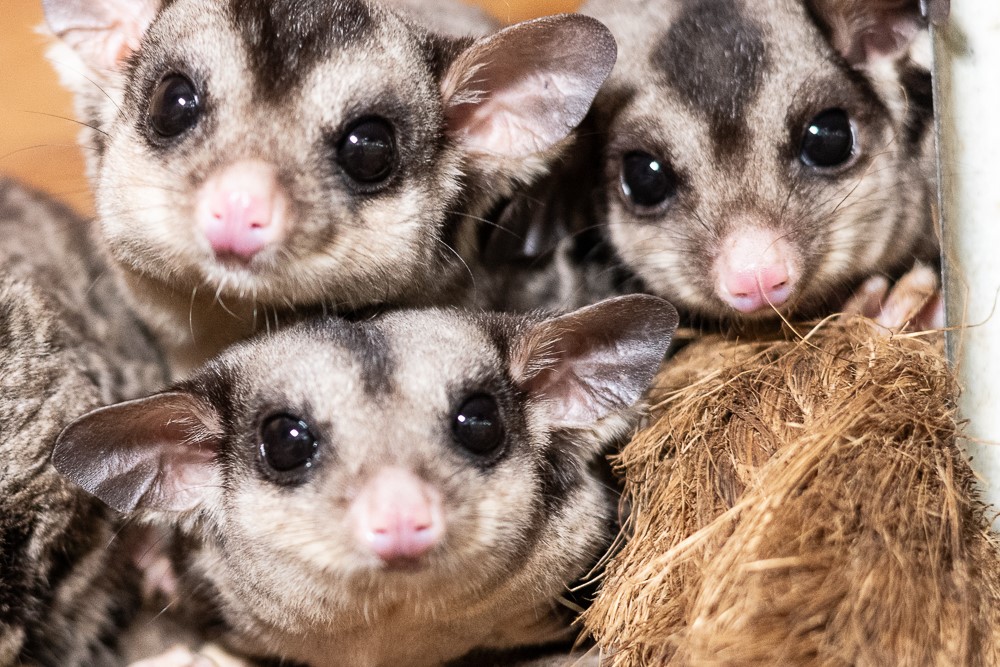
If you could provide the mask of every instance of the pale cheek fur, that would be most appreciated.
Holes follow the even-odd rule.
[[[383,205],[374,206],[362,213],[363,218],[361,222],[345,221],[340,229],[334,229],[332,241],[326,246],[305,255],[283,276],[289,283],[296,280],[307,284],[311,279],[322,285],[334,277],[341,281],[357,281],[361,290],[373,289],[368,281],[383,281],[387,290],[397,291],[421,268],[431,261],[432,246],[437,239],[439,222],[428,216],[425,199],[421,193],[410,192]],[[350,284],[344,284],[349,291]]]
[[[185,226],[178,223],[178,218],[188,209],[187,197],[159,184],[173,182],[173,175],[151,164],[146,155],[136,155],[128,142],[121,146],[115,145],[109,148],[109,156],[98,186],[98,203],[103,233],[113,254],[124,263],[163,280],[192,272],[195,265],[190,247],[198,244]],[[134,169],[123,169],[122,165],[130,163],[147,165],[137,177]],[[133,153],[123,160],[121,153]]]
[[[367,597],[378,590],[387,603],[407,595],[407,586],[395,590],[376,584],[381,562],[356,543],[347,510],[348,500],[326,497],[323,493],[302,494],[291,499],[274,492],[259,489],[238,494],[228,524],[239,536],[238,549],[227,558],[227,569],[237,566],[241,571],[230,571],[232,582],[255,581],[249,597],[268,604],[274,623],[308,624],[326,621],[357,607],[359,594]],[[533,512],[529,501],[537,492],[518,475],[507,475],[504,479],[488,481],[491,491],[470,495],[454,489],[445,505],[446,537],[439,554],[433,555],[429,571],[415,575],[413,581],[435,582],[432,587],[441,600],[460,599],[479,589],[509,567],[502,560],[523,538],[523,518]],[[461,564],[462,580],[452,579],[456,565]]]
[[[834,281],[839,276],[849,275],[861,267],[875,267],[882,256],[888,239],[884,238],[884,233],[892,229],[890,224],[881,225],[885,230],[879,229],[883,213],[876,204],[853,203],[850,214],[834,215],[829,220],[828,249],[820,258],[816,275],[813,282],[820,285],[828,281]]]
[[[256,613],[270,624],[291,628],[330,620],[352,600],[344,594],[344,580],[353,573],[350,565],[354,557],[349,533],[335,510],[315,507],[316,498],[299,498],[294,508],[276,498],[277,494],[246,494],[232,514],[230,529],[241,537],[234,542],[239,546],[228,551],[225,561],[213,575],[220,584],[219,589],[233,599],[233,604],[257,606]],[[311,505],[314,512],[306,511]]]
[[[693,281],[688,280],[688,276],[698,273],[703,274],[710,270],[711,266],[701,267],[692,265],[697,261],[696,256],[685,252],[685,241],[672,238],[656,226],[663,222],[658,219],[647,224],[628,222],[627,214],[620,214],[622,218],[610,225],[612,240],[626,264],[635,270],[653,293],[691,307],[704,306],[707,298]]]
[[[842,182],[829,198],[829,203],[814,214],[823,232],[819,245],[823,252],[819,259],[812,284],[806,287],[811,296],[830,286],[838,286],[835,281],[862,271],[877,271],[892,252],[894,244],[901,245],[895,236],[903,231],[895,228],[894,220],[895,208],[901,200],[898,190],[902,185],[898,183],[892,164],[897,155],[890,150],[875,157],[869,167],[856,178]]]

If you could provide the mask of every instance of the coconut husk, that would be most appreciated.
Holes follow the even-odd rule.
[[[879,336],[865,322],[827,323],[802,337],[750,343],[711,337],[689,346],[666,366],[654,389],[653,422],[616,458],[631,509],[625,546],[609,563],[601,593],[584,620],[614,667],[646,665],[1000,665],[1000,556],[989,526],[992,516],[978,499],[973,471],[957,442],[956,381],[944,358],[940,335]]]

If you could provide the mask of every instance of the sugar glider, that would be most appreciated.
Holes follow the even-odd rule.
[[[469,291],[484,214],[514,190],[544,173],[584,114],[614,64],[617,46],[607,29],[591,17],[564,15],[522,23],[476,39],[433,34],[401,8],[361,0],[44,0],[48,27],[59,38],[50,53],[66,85],[74,92],[104,241],[135,304],[167,350],[177,377],[233,342],[285,322],[302,310],[355,311],[371,307],[461,303]]]
[[[496,234],[488,253],[499,267],[535,266],[535,276],[524,288],[525,271],[516,272],[494,306],[513,295],[515,306],[550,301],[577,304],[621,290],[646,290],[670,299],[693,320],[744,324],[790,314],[806,316],[836,311],[847,303],[894,325],[939,311],[936,232],[931,221],[934,184],[931,82],[926,24],[916,0],[590,0],[582,10],[608,24],[620,44],[620,61],[580,131],[582,138],[563,167],[512,202],[498,219],[499,225],[517,230],[517,235]],[[931,0],[931,12],[939,19],[947,13],[947,3]],[[906,274],[886,300],[888,280]]]
[[[149,334],[125,307],[84,221],[58,204],[7,179],[0,179],[0,418],[0,662],[1,666],[68,667],[108,667],[119,664],[118,636],[137,609],[138,571],[131,564],[130,545],[118,536],[117,516],[54,470],[49,459],[58,434],[72,420],[100,406],[146,394],[163,384],[166,372]]]
[[[929,280],[933,294],[938,247],[931,214],[934,188],[932,96],[927,29],[918,0],[590,0],[582,11],[606,22],[621,44],[620,62],[597,103],[596,121],[603,139],[601,186],[607,206],[607,238],[618,257],[651,292],[673,300],[682,311],[713,320],[747,320],[837,310],[846,297],[873,276],[896,278],[917,267],[886,312],[908,300],[906,287]]]
[[[94,411],[63,431],[52,457],[58,469],[111,506],[135,519],[175,528],[180,592],[172,606],[204,632],[204,639],[250,662],[267,660],[321,667],[440,666],[476,652],[462,664],[512,664],[488,655],[572,640],[560,597],[597,562],[613,537],[617,493],[596,472],[607,447],[637,426],[640,399],[656,373],[678,320],[674,308],[657,297],[634,294],[552,318],[441,310],[400,310],[355,323],[333,318],[309,321],[233,346],[187,380],[162,394]]]

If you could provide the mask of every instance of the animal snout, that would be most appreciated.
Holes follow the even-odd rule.
[[[286,231],[287,221],[288,197],[278,182],[275,168],[262,161],[242,161],[228,166],[208,179],[199,193],[196,211],[197,223],[217,257],[232,257],[247,262],[270,246],[281,242]]]
[[[724,243],[716,264],[717,294],[723,301],[740,313],[751,314],[783,305],[791,298],[796,285],[796,256],[792,246],[772,231],[762,229],[741,230],[731,235]]]
[[[404,469],[391,468],[379,472],[367,484],[354,502],[353,511],[355,536],[362,548],[367,549],[389,566],[405,565],[419,560],[440,543],[444,534],[444,524],[441,495],[434,487]]]

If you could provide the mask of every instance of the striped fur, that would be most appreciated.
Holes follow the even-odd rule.
[[[937,260],[937,241],[932,223],[933,141],[927,43],[916,0],[766,0],[758,3],[745,0],[591,0],[583,10],[605,22],[622,44],[620,63],[598,100],[595,121],[604,140],[602,189],[607,203],[606,235],[616,252],[651,292],[668,298],[698,319],[739,321],[742,317],[717,296],[714,263],[729,233],[741,225],[772,229],[795,249],[801,275],[789,303],[781,309],[785,314],[808,315],[836,310],[860,283],[874,274],[896,278],[920,260]],[[847,109],[858,134],[857,158],[842,169],[818,175],[798,161],[798,146],[810,118],[827,108]],[[654,211],[637,209],[621,191],[621,160],[631,151],[644,151],[663,159],[679,175],[678,193],[668,204]],[[751,317],[777,317],[769,311]]]
[[[571,582],[587,576],[614,536],[616,494],[602,473],[602,453],[637,424],[637,402],[658,368],[676,323],[676,312],[658,298],[642,296],[613,301],[553,319],[464,314],[440,310],[400,311],[355,324],[333,319],[310,322],[236,346],[170,392],[87,415],[68,428],[56,448],[56,465],[108,502],[176,530],[179,592],[164,605],[212,642],[246,658],[323,667],[437,666],[477,649],[488,653],[571,642],[570,612],[561,604]],[[407,470],[441,494],[445,529],[442,541],[407,570],[385,566],[353,531],[354,500],[383,469]],[[319,442],[311,465],[293,478],[274,478],[261,454],[261,426],[277,413],[304,421]],[[503,445],[487,457],[463,449],[451,434],[457,409],[471,396],[493,395],[505,424]],[[99,454],[110,442],[120,449],[116,461],[105,461]]]
[[[837,311],[862,283],[875,277],[898,278],[919,263],[936,264],[938,249],[932,214],[934,186],[932,113],[928,37],[916,0],[590,0],[582,10],[607,24],[621,44],[619,61],[580,132],[582,138],[552,174],[491,218],[518,232],[511,239],[501,232],[486,236],[487,257],[497,257],[490,270],[512,276],[499,284],[490,305],[503,308],[582,304],[622,291],[647,291],[671,300],[695,323],[750,325],[779,317],[769,309],[743,317],[719,297],[715,263],[730,233],[741,227],[771,229],[794,248],[802,278],[781,315],[809,316]],[[859,155],[846,169],[824,174],[811,173],[798,161],[797,148],[810,118],[829,107],[848,110],[859,136]],[[677,195],[653,211],[636,207],[622,191],[623,157],[638,150],[659,158],[679,175]]]
[[[70,420],[100,405],[154,389],[164,380],[163,370],[145,332],[121,305],[122,299],[89,238],[90,226],[62,207],[11,182],[0,179],[0,382],[0,591],[0,665],[32,665],[42,667],[107,666],[119,664],[117,649],[119,631],[136,611],[136,572],[129,564],[127,541],[117,537],[117,522],[110,511],[57,473],[48,460],[57,435]]]
[[[551,17],[479,38],[453,36],[458,32],[489,33],[463,12],[438,18],[412,0],[382,4],[360,0],[176,0],[96,1],[45,0],[50,26],[59,38],[51,57],[76,99],[101,221],[102,235],[139,310],[167,347],[175,377],[180,377],[231,343],[288,322],[307,311],[350,312],[371,307],[457,303],[472,300],[476,235],[493,204],[545,173],[614,64],[614,42],[602,25],[582,16]],[[263,160],[273,167],[289,201],[286,235],[244,265],[218,260],[194,219],[200,188],[217,171],[238,160]],[[394,126],[399,159],[392,176],[377,188],[355,184],[338,166],[335,147],[356,120],[374,116],[384,118]],[[204,93],[204,112],[196,127],[174,142],[156,141],[146,119],[152,90],[164,75],[181,71]],[[514,102],[483,109],[509,91]],[[511,113],[491,125],[489,114]]]

